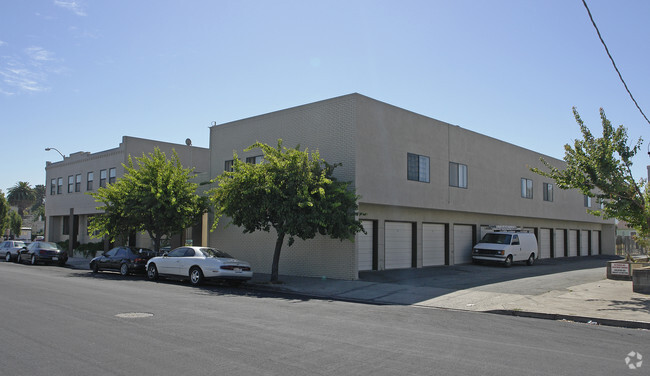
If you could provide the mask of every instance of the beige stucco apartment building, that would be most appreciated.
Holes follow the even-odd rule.
[[[96,192],[98,188],[113,182],[125,174],[123,164],[128,164],[128,156],[137,157],[153,152],[156,146],[169,157],[175,149],[183,167],[195,167],[194,174],[208,178],[209,164],[209,149],[182,144],[177,144],[125,136],[118,147],[96,153],[82,152],[74,153],[57,162],[46,162],[46,203],[45,208],[46,240],[56,242],[68,240],[72,235],[80,243],[99,242],[88,231],[89,218],[100,211],[96,209],[98,205],[88,192]],[[132,239],[139,247],[152,247],[150,239],[143,234],[138,234],[136,239]]]
[[[344,96],[210,127],[210,176],[217,176],[230,166],[235,150],[241,159],[259,157],[261,150],[242,151],[256,141],[274,145],[280,137],[286,146],[317,149],[328,163],[343,163],[336,171],[338,179],[352,182],[361,198],[359,202],[366,234],[358,234],[355,242],[334,240],[323,237],[284,246],[280,263],[280,274],[356,279],[359,271],[449,265],[471,262],[471,247],[490,226],[501,225],[517,226],[537,234],[541,258],[615,253],[615,222],[587,214],[585,206],[597,206],[578,192],[558,190],[553,181],[529,171],[529,167],[541,167],[540,156],[561,167],[562,161],[480,134],[390,105],[358,94]],[[236,226],[226,226],[225,219],[209,237],[210,244],[251,262],[255,271],[270,272],[276,233],[243,234]],[[56,214],[65,215],[66,206],[62,205]]]

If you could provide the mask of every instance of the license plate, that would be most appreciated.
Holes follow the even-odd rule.
[[[234,272],[239,273],[243,272],[242,271],[242,269],[240,268],[234,268]]]
[[[52,257],[52,261],[58,261],[59,260],[58,257]]]

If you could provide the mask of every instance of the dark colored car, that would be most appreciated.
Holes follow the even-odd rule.
[[[90,262],[90,269],[95,273],[104,270],[110,270],[119,271],[121,275],[125,276],[131,273],[144,273],[146,264],[149,259],[155,256],[155,252],[149,249],[132,247],[121,246],[112,249],[104,253],[100,256],[93,258]]]
[[[37,263],[56,264],[61,266],[65,265],[68,259],[67,252],[61,249],[61,248],[58,244],[51,242],[35,241],[19,250],[16,260],[17,263],[28,262],[35,266]]]

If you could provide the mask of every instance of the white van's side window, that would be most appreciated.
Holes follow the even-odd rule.
[[[518,235],[513,235],[513,239],[511,244],[514,245],[518,245],[520,244]]]

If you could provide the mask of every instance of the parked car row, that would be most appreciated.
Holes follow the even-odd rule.
[[[61,266],[65,265],[68,259],[68,255],[58,244],[51,242],[37,241],[33,242],[28,245],[21,241],[9,240],[0,244],[0,254],[3,255],[6,262],[14,261],[18,263],[28,262],[33,265],[40,263],[49,264],[56,264]]]
[[[118,246],[90,260],[89,267],[94,274],[103,271],[117,271],[124,276],[134,273],[146,274],[147,278],[153,281],[163,278],[189,280],[192,285],[199,285],[207,280],[220,280],[232,285],[238,285],[252,278],[253,274],[250,264],[244,261],[238,260],[227,253],[210,247],[190,246],[185,246],[174,249],[158,257],[152,249],[123,246]],[[27,245],[19,241],[6,241],[0,244],[0,252],[7,262],[14,261],[19,263],[28,262],[33,265],[39,263],[65,265],[68,259],[67,253],[56,244],[51,242],[37,241]]]

